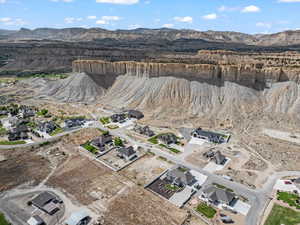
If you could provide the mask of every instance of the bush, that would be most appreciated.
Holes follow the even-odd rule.
[[[37,112],[37,115],[42,116],[44,116],[48,114],[48,110],[46,109],[42,109],[41,111]]]
[[[100,117],[100,122],[104,125],[111,123],[110,122],[110,118],[108,117],[102,117],[101,119]]]

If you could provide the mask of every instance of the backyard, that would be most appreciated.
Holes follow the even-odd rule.
[[[289,208],[288,208],[275,204],[269,216],[264,225],[279,225],[283,224],[288,225],[296,225],[300,223],[300,214],[299,210],[298,212]]]
[[[90,142],[87,142],[81,146],[90,152],[94,154],[96,154],[98,152],[97,148],[93,147],[95,146],[90,145]]]
[[[13,145],[26,144],[26,142],[22,140],[18,140],[20,141],[0,141],[0,145]]]
[[[214,217],[216,213],[216,210],[213,208],[209,206],[205,203],[201,203],[197,206],[196,211],[199,213],[204,215],[205,217],[210,218],[210,219]]]
[[[289,206],[294,207],[297,209],[300,209],[300,205],[299,200],[300,202],[300,197],[296,194],[291,193],[287,192],[278,192],[277,195],[277,199],[282,201],[288,204]]]

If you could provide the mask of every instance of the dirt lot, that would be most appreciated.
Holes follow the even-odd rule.
[[[98,130],[94,128],[86,128],[88,129],[83,129],[77,132],[67,136],[63,138],[63,142],[62,144],[70,146],[78,147],[79,145],[83,144],[92,139],[97,137],[97,136],[101,135],[101,132]]]
[[[130,179],[134,181],[136,184],[143,185],[143,186],[151,181],[167,169],[171,168],[173,165],[168,162],[160,160],[155,156],[154,156],[147,154],[142,158],[133,163],[132,165],[128,167],[121,171],[121,174]]]
[[[50,166],[50,161],[44,157],[40,155],[36,155],[35,152],[27,150],[22,150],[1,150],[3,155],[6,159],[0,163],[0,192],[6,190],[7,190],[27,182],[32,182],[33,185],[35,185],[42,181],[51,171]]]
[[[139,187],[133,187],[116,198],[111,202],[107,211],[104,216],[104,225],[132,225],[134,224],[139,225],[180,225],[184,220],[186,216],[186,212],[174,206],[170,203]]]
[[[58,173],[51,177],[48,182],[49,185],[63,189],[72,195],[81,203],[85,205],[89,205],[98,198],[93,193],[95,192],[102,196],[105,199],[109,199],[113,197],[116,193],[122,189],[126,182],[126,179],[113,172],[109,169],[82,156],[72,156],[72,158],[60,169]]]

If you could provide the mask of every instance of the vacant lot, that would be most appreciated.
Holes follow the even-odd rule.
[[[42,181],[50,172],[50,162],[45,158],[43,156],[37,155],[33,152],[28,150],[22,150],[1,150],[5,160],[0,162],[0,192],[6,190],[13,188],[24,183],[31,182],[35,185]]]
[[[159,175],[164,171],[172,167],[172,164],[169,163],[165,161],[160,160],[156,157],[148,154],[147,155],[138,160],[132,164],[128,167],[121,171],[121,174],[127,177],[135,182],[136,184],[143,185],[147,184]]]
[[[283,224],[288,225],[298,225],[300,222],[300,214],[299,210],[298,212],[288,208],[278,205],[275,204],[267,220],[264,225],[279,225]]]
[[[126,178],[122,177],[116,173],[114,173],[109,169],[103,166],[96,162],[90,161],[89,159],[82,156],[73,156],[57,173],[52,176],[48,182],[49,185],[63,189],[75,197],[77,201],[87,206],[99,198],[94,196],[101,196],[101,199],[109,199],[116,195],[126,184]]]
[[[132,225],[134,224],[139,225],[180,225],[184,220],[186,216],[186,211],[179,209],[170,203],[139,187],[134,187],[129,189],[121,195],[120,195],[112,201],[107,212],[105,213],[104,218],[104,225]]]

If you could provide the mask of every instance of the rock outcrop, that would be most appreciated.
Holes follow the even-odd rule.
[[[224,82],[229,81],[249,87],[257,89],[263,89],[271,83],[286,81],[294,81],[299,84],[300,80],[300,66],[292,67],[277,63],[279,65],[270,64],[271,59],[264,60],[251,58],[247,55],[239,60],[235,60],[223,58],[219,60],[213,59],[209,60],[210,55],[206,54],[206,59],[207,63],[197,64],[175,63],[163,63],[141,62],[126,61],[116,62],[109,62],[98,60],[77,60],[73,62],[73,72],[85,72],[93,77],[96,81],[107,80],[108,76],[112,82],[114,78],[120,75],[128,75],[140,77],[158,77],[165,76],[183,78],[192,81],[204,82],[220,86],[224,85]],[[201,61],[202,54],[198,59]]]

